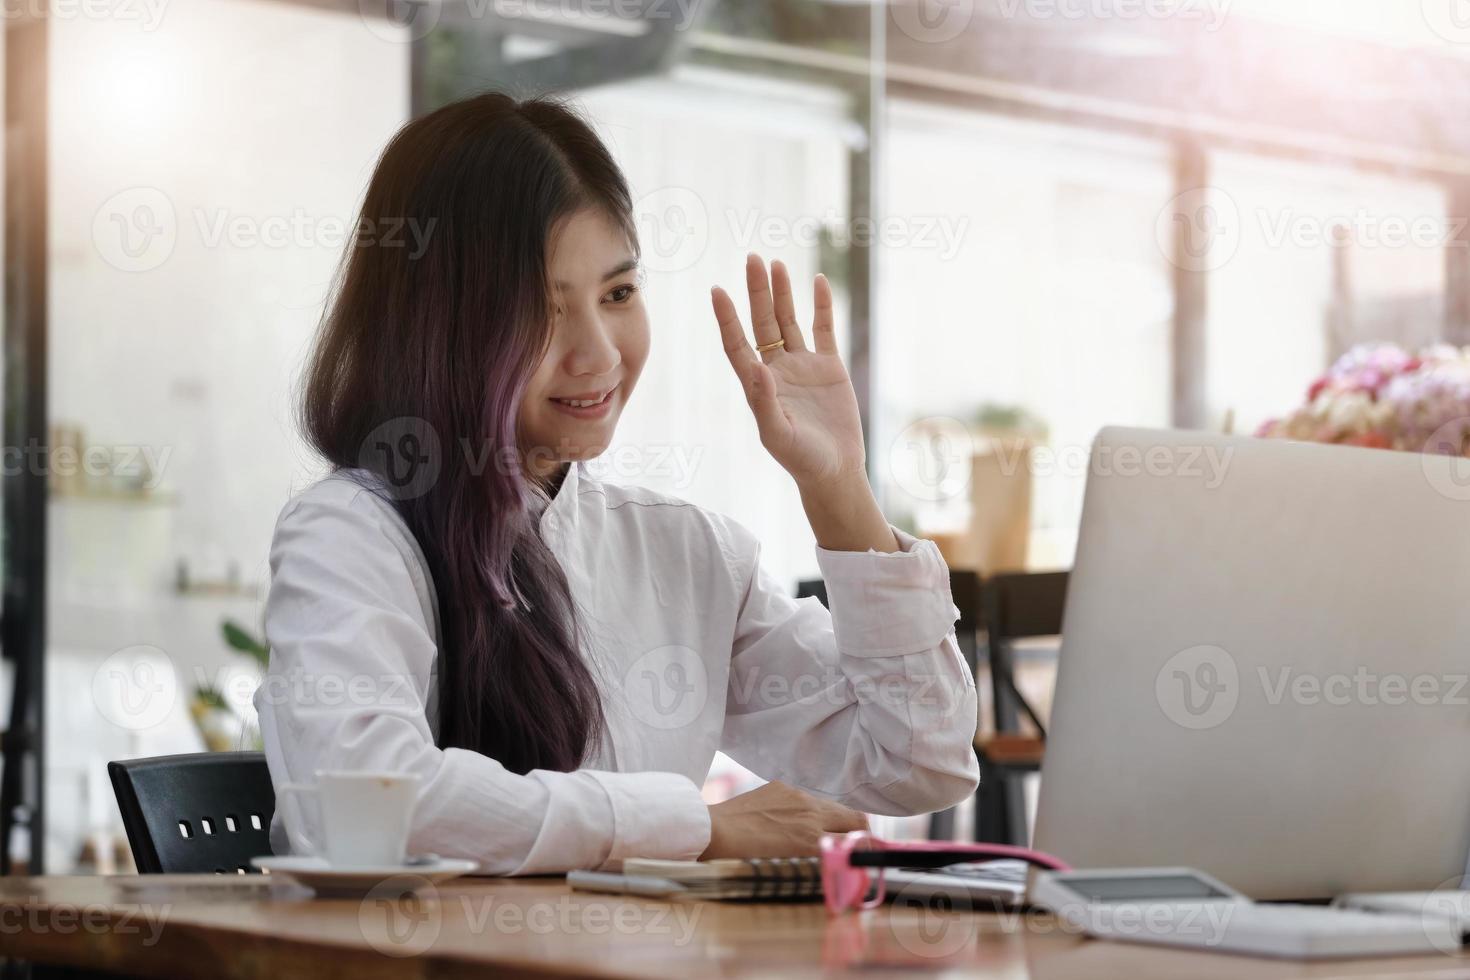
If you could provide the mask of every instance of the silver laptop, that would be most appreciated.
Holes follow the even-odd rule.
[[[1057,684],[1036,820],[1035,845],[1080,867],[1189,866],[1208,872],[1255,899],[1312,899],[1354,891],[1429,890],[1461,879],[1470,847],[1470,461],[1397,452],[1176,432],[1106,429],[1094,445],[1075,567],[1070,582]]]

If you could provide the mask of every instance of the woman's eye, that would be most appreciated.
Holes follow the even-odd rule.
[[[630,300],[637,290],[636,286],[630,284],[626,284],[614,288],[608,295],[610,300],[615,303],[624,303]]]

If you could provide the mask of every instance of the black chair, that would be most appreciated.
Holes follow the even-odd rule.
[[[256,856],[270,855],[269,829],[275,803],[273,784],[262,752],[222,752],[180,755],[109,762],[108,770],[137,868],[140,873],[256,873],[249,861]]]
[[[977,739],[976,748],[981,767],[981,786],[976,798],[975,833],[976,841],[1023,845],[1027,843],[1025,799],[1020,780],[1027,774],[1041,770],[1046,734],[1041,718],[1020,692],[1014,676],[1014,642],[1018,639],[1061,635],[1068,575],[1064,572],[999,574],[987,580],[984,587],[984,613],[995,734]],[[1025,733],[1020,719],[1024,716],[1034,731]]]

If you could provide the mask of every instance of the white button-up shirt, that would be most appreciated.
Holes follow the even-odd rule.
[[[751,531],[730,518],[649,489],[604,483],[577,461],[540,515],[539,531],[564,569],[587,636],[582,642],[605,705],[605,732],[581,770],[515,773],[481,753],[437,746],[438,605],[423,553],[392,505],[359,484],[363,471],[333,474],[290,500],[277,521],[270,557],[272,577],[264,622],[271,662],[254,700],[273,783],[311,781],[316,770],[412,771],[422,778],[408,849],[477,860],[485,872],[529,874],[602,867],[630,856],[695,859],[708,844],[711,823],[699,789],[718,749],[766,779],[780,780],[867,813],[914,814],[948,807],[975,791],[979,775],[972,744],[977,719],[975,681],[957,646],[948,569],[935,544],[894,528],[902,552],[841,552],[815,547],[831,611],[815,598],[796,599],[760,566],[760,544]],[[279,798],[270,838],[277,854],[315,852],[318,813],[292,796]]]

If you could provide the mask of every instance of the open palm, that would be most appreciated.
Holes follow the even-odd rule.
[[[857,400],[846,367],[836,349],[831,288],[824,275],[815,277],[813,335],[815,350],[809,350],[796,318],[789,273],[782,262],[773,262],[769,279],[764,261],[753,252],[746,261],[747,284],[756,346],[784,340],[784,346],[758,353],[748,341],[732,299],[721,287],[713,287],[712,301],[726,354],[742,386],[755,419],[762,444],[799,484],[812,487],[865,472],[865,455]]]

